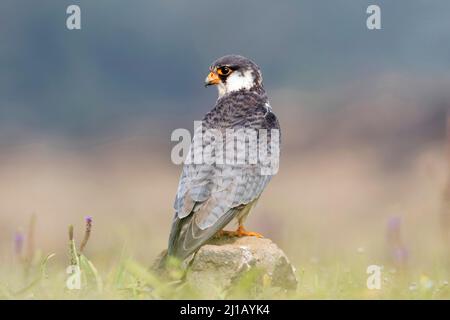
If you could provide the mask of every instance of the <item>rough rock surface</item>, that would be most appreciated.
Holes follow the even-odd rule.
[[[242,281],[247,281],[246,285],[250,287],[254,292],[264,287],[277,288],[286,291],[291,290],[295,290],[297,286],[297,280],[295,276],[295,270],[282,250],[269,239],[253,237],[222,237],[212,239],[209,243],[201,247],[194,257],[187,272],[186,277],[187,282],[192,286],[203,291],[217,292],[233,288],[234,283],[242,286]],[[243,279],[247,276],[247,280]]]

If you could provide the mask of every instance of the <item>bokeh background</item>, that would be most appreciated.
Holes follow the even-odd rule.
[[[203,83],[209,64],[218,57],[232,52],[252,58],[261,67],[271,103],[280,120],[283,132],[281,167],[248,220],[249,226],[274,240],[298,267],[332,259],[343,264],[360,255],[377,264],[404,262],[422,271],[441,265],[450,248],[445,227],[446,216],[445,197],[448,170],[446,119],[450,104],[450,3],[444,0],[376,1],[382,11],[382,30],[370,31],[366,28],[366,7],[374,1],[316,0],[275,2],[262,0],[190,1],[98,0],[94,1],[2,0],[0,4],[0,260],[7,263],[11,257],[14,233],[27,230],[31,215],[36,215],[35,245],[42,251],[57,253],[56,259],[66,261],[67,225],[74,224],[77,238],[82,236],[85,215],[93,216],[94,224],[88,252],[94,262],[112,262],[125,251],[147,265],[166,246],[172,215],[172,205],[181,168],[172,164],[170,133],[177,128],[188,128],[214,105],[217,93],[214,88],[204,89]],[[82,31],[70,31],[65,28],[66,9],[69,4],[79,4],[82,11]]]

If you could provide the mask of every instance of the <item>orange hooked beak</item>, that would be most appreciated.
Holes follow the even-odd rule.
[[[218,74],[213,71],[211,71],[208,75],[206,79],[205,80],[205,87],[212,85],[215,85],[220,83],[221,81],[218,75]]]

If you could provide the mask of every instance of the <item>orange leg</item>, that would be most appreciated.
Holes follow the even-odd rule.
[[[243,225],[239,225],[239,226],[236,232],[238,237],[248,236],[252,236],[260,238],[263,238],[263,235],[259,233],[255,232],[251,232],[246,230],[245,229]]]
[[[222,230],[217,233],[218,238],[222,236],[237,237],[252,236],[260,238],[263,238],[263,234],[262,236],[261,234],[256,232],[252,232],[245,230],[244,226],[243,225],[239,225],[238,229],[236,231],[232,231]]]

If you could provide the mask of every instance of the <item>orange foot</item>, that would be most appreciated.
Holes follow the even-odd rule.
[[[263,238],[263,234],[262,236],[261,234],[256,232],[252,232],[245,230],[244,226],[240,225],[236,231],[232,231],[222,230],[218,232],[217,236],[222,236],[237,237],[252,236],[260,238]]]

